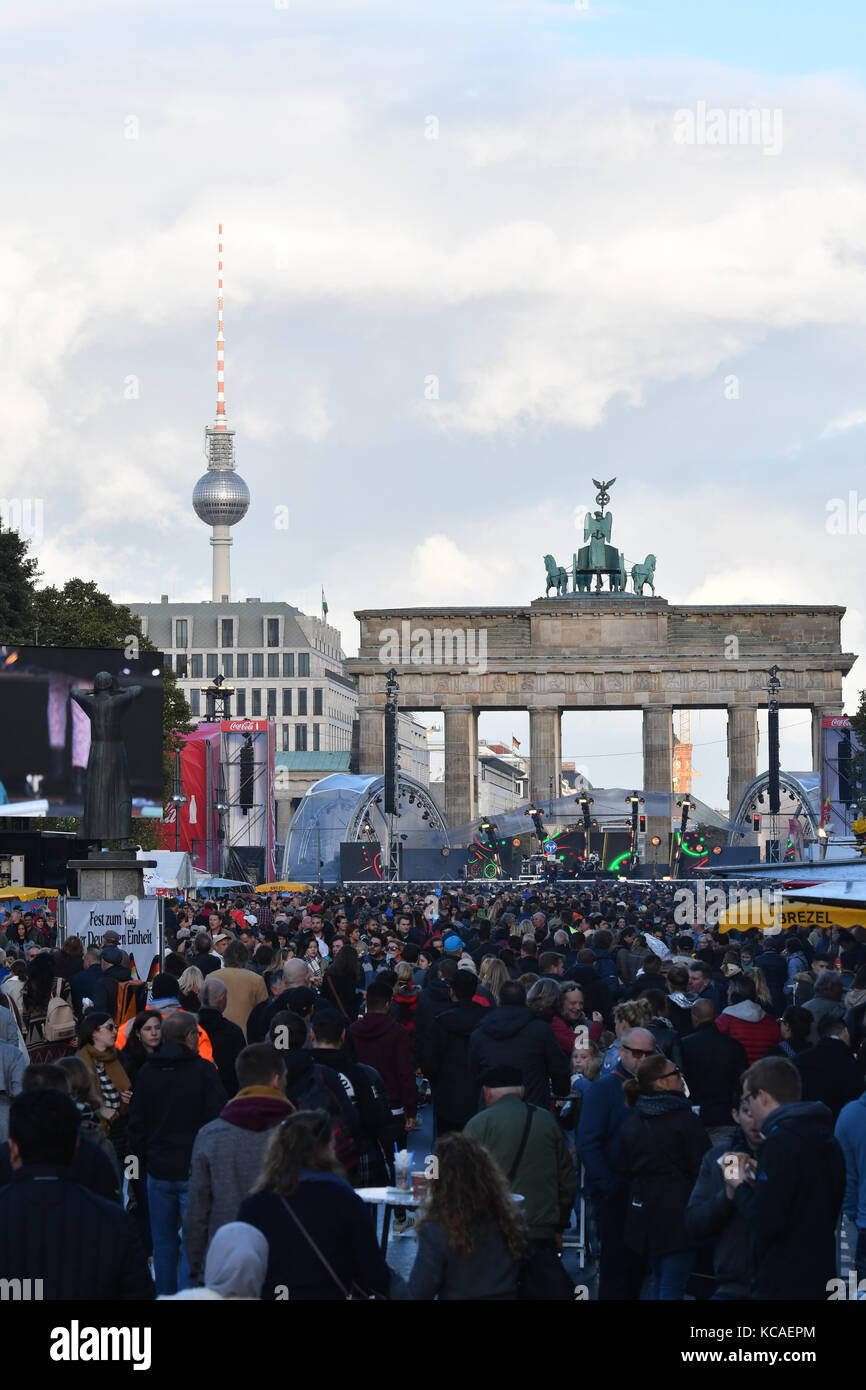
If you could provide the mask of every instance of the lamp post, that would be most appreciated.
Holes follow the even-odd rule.
[[[585,857],[586,867],[589,867],[590,844],[591,830],[591,817],[590,808],[594,803],[594,799],[590,797],[583,791],[576,799],[577,802],[581,809],[584,827],[585,843]]]
[[[768,724],[768,783],[769,811],[772,821],[769,857],[774,863],[779,861],[779,845],[778,818],[780,810],[780,748],[779,725],[779,693],[781,685],[777,675],[779,668],[774,666],[767,672]]]
[[[174,754],[172,781],[172,792],[170,798],[170,802],[175,812],[175,851],[180,852],[180,809],[188,801],[183,789],[181,767],[181,758],[180,751],[176,750]]]
[[[683,839],[687,829],[689,814],[695,808],[695,804],[687,795],[676,802],[681,811],[681,823],[674,870],[674,877],[679,877],[679,869],[682,852]]]

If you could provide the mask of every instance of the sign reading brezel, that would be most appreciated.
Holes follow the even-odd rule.
[[[85,948],[102,946],[105,931],[115,931],[120,939],[120,947],[129,953],[135,964],[139,978],[146,979],[154,956],[159,955],[159,925],[158,904],[156,899],[87,900],[66,898],[66,935],[78,935]]]

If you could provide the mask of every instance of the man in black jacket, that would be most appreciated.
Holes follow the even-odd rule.
[[[502,1064],[518,1068],[524,1079],[526,1101],[546,1109],[549,1105],[551,1093],[562,1096],[570,1091],[570,1059],[559,1046],[550,1024],[540,1018],[527,1006],[525,990],[519,982],[510,981],[502,986],[499,1008],[487,1010],[487,1015],[471,1036],[469,1046],[469,1061],[475,1085],[480,1088],[481,1078],[485,1073]]]
[[[765,938],[763,949],[755,958],[754,965],[762,970],[770,993],[772,1003],[779,1016],[782,1012],[789,1001],[786,997],[784,989],[788,974],[787,963],[775,945],[774,938]]]
[[[726,1177],[726,1185],[753,1233],[752,1297],[759,1300],[825,1301],[830,1280],[836,1276],[836,1231],[845,1190],[845,1165],[842,1150],[834,1136],[832,1115],[825,1105],[801,1102],[801,1080],[796,1067],[785,1058],[767,1057],[753,1064],[743,1077],[743,1094],[764,1138],[755,1179],[740,1165]]]
[[[450,987],[451,1008],[445,1009],[434,1018],[425,1057],[419,1059],[432,1087],[434,1116],[437,1135],[461,1129],[478,1109],[478,1087],[469,1064],[469,1050],[472,1033],[482,1024],[490,1010],[483,1005],[472,1002],[478,985],[473,971],[459,968]]]
[[[710,1000],[702,999],[694,1004],[691,1011],[693,1031],[681,1039],[684,1075],[692,1104],[700,1106],[700,1118],[708,1130],[712,1144],[725,1143],[730,1139],[730,1098],[748,1066],[747,1055],[741,1043],[715,1027],[715,1006]]]
[[[848,1029],[843,1019],[824,1014],[817,1025],[818,1044],[797,1055],[794,1061],[802,1080],[802,1097],[803,1101],[822,1102],[830,1109],[835,1121],[844,1105],[859,1098],[864,1088],[863,1075],[850,1050]]]
[[[457,960],[442,960],[437,962],[428,970],[416,1009],[415,1016],[414,1043],[415,1055],[420,1059],[426,1057],[428,1044],[434,1018],[443,1011],[451,1007],[450,986],[456,976],[458,968]]]
[[[748,1105],[737,1094],[732,1112],[733,1132],[731,1139],[715,1144],[705,1155],[685,1213],[685,1232],[696,1246],[713,1245],[713,1273],[718,1283],[713,1297],[722,1300],[748,1300],[750,1293],[751,1259],[751,1235],[748,1222],[733,1200],[733,1193],[727,1189],[723,1165],[719,1161],[725,1153],[734,1152],[745,1154],[757,1159],[762,1141],[760,1128]]]
[[[194,1015],[177,1010],[163,1020],[161,1046],[137,1077],[129,1116],[128,1145],[146,1176],[157,1294],[174,1294],[189,1283],[189,1268],[178,1238],[186,1203],[192,1148],[199,1129],[218,1115],[228,1099],[215,1065],[198,1056],[198,1024]]]
[[[115,1204],[105,1201],[74,1181],[72,1165],[78,1139],[79,1113],[69,1097],[49,1088],[35,1088],[16,1097],[10,1106],[9,1145],[14,1172],[10,1184],[0,1191],[0,1270],[4,1281],[38,1281],[25,1285],[31,1297],[42,1300],[86,1300],[106,1303],[118,1300],[150,1300],[155,1291],[132,1219]]]
[[[389,1182],[388,1156],[393,1151],[392,1118],[386,1099],[379,1099],[371,1079],[371,1070],[350,1057],[346,1044],[346,1023],[336,1011],[323,1009],[315,1014],[312,1024],[312,1047],[307,1050],[309,1057],[325,1071],[335,1073],[357,1115],[358,1127],[356,1138],[359,1161],[352,1178],[356,1186],[376,1186]]]
[[[218,975],[206,978],[201,989],[201,1007],[198,1014],[198,1021],[209,1037],[213,1053],[213,1060],[228,1097],[234,1097],[238,1088],[235,1066],[236,1057],[247,1046],[242,1029],[224,1016],[227,1000],[227,990]]]
[[[120,1204],[122,1196],[118,1170],[103,1150],[96,1144],[80,1136],[71,1165],[72,1180],[105,1200]],[[71,1098],[68,1072],[62,1067],[55,1064],[31,1064],[25,1068],[22,1078],[22,1094],[37,1088],[49,1088]],[[0,1189],[12,1181],[13,1172],[9,1141],[0,1144]]]

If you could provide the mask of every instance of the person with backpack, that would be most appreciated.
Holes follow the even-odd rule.
[[[117,946],[104,946],[100,955],[102,974],[93,984],[91,996],[94,1010],[107,1013],[117,1022],[118,1000],[119,986],[130,981],[132,977],[131,967],[124,962],[123,952]],[[128,1017],[134,1017],[138,1009],[134,1007]]]
[[[28,964],[28,977],[23,990],[21,1011],[24,1037],[31,1063],[49,1063],[71,1053],[76,1033],[76,1022],[71,1003],[71,991],[69,983],[56,974],[53,958],[49,952],[41,952]]]
[[[90,1011],[85,1016],[78,1028],[79,1049],[77,1055],[92,1075],[101,1103],[98,1113],[105,1133],[109,1135],[122,1168],[125,1157],[129,1107],[132,1097],[131,1085],[116,1048],[117,1026],[112,1018],[103,1012]]]
[[[301,1016],[287,1010],[275,1015],[267,1040],[280,1051],[286,1062],[285,1095],[296,1110],[324,1110],[330,1116],[335,1139],[337,1158],[352,1183],[360,1186],[358,1174],[360,1125],[358,1117],[336,1071],[331,1066],[318,1063],[307,1046],[307,1024]]]
[[[372,1069],[353,1059],[347,1044],[345,1022],[336,1011],[324,1009],[315,1014],[312,1024],[312,1046],[309,1050],[314,1062],[335,1071],[358,1117],[359,1127],[357,1142],[359,1156],[357,1168],[353,1176],[354,1186],[385,1186],[390,1180],[389,1157],[393,1149],[393,1121],[382,1081]]]

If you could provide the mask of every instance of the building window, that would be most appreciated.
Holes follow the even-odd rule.
[[[306,725],[299,724],[295,726],[295,751],[307,751],[307,729]]]
[[[186,648],[188,645],[188,621],[185,619],[175,619],[175,647],[180,648]]]
[[[190,706],[192,715],[196,717],[200,716],[200,691],[195,689],[190,692]]]
[[[262,678],[264,675],[264,657],[263,653],[252,653],[252,674],[253,678]]]
[[[282,751],[286,752],[290,751],[290,726],[287,724],[282,724]]]
[[[298,673],[299,677],[309,677],[310,673],[310,660],[309,653],[298,653]]]
[[[307,691],[303,689],[299,689],[297,693],[298,699],[298,704],[297,713],[300,715],[307,715]]]
[[[222,657],[222,675],[228,678],[233,678],[234,672],[234,659],[232,654],[224,654]]]
[[[261,716],[261,690],[255,687],[252,691],[252,707],[251,712],[253,717]]]
[[[279,653],[271,653],[269,652],[267,656],[267,674],[269,678],[279,678],[280,669]]]
[[[245,717],[246,713],[246,692],[243,690],[238,690],[237,695],[236,712],[239,717]]]
[[[321,716],[323,713],[323,690],[320,688],[313,688],[313,716]]]
[[[178,654],[176,661],[176,672],[178,677],[186,679],[188,674],[187,670],[188,664],[187,656]]]
[[[295,674],[295,660],[293,652],[285,652],[283,655],[283,678],[293,678]]]
[[[206,674],[207,678],[211,679],[215,678],[218,672],[217,657],[217,653],[208,653],[206,657]]]
[[[224,648],[234,646],[234,620],[230,618],[222,618],[220,625],[221,634],[220,645]]]
[[[320,724],[313,724],[313,751],[320,751]]]
[[[268,717],[275,717],[277,713],[277,694],[276,689],[269,688],[267,691],[267,708],[266,712]]]
[[[292,716],[292,690],[289,688],[284,688],[282,692],[282,715]]]
[[[249,656],[246,652],[237,656],[237,674],[238,678],[248,678],[249,674]]]
[[[192,679],[201,679],[203,675],[203,659],[201,654],[193,654],[190,658],[190,675]]]
[[[279,618],[266,618],[267,638],[267,647],[279,647]]]

